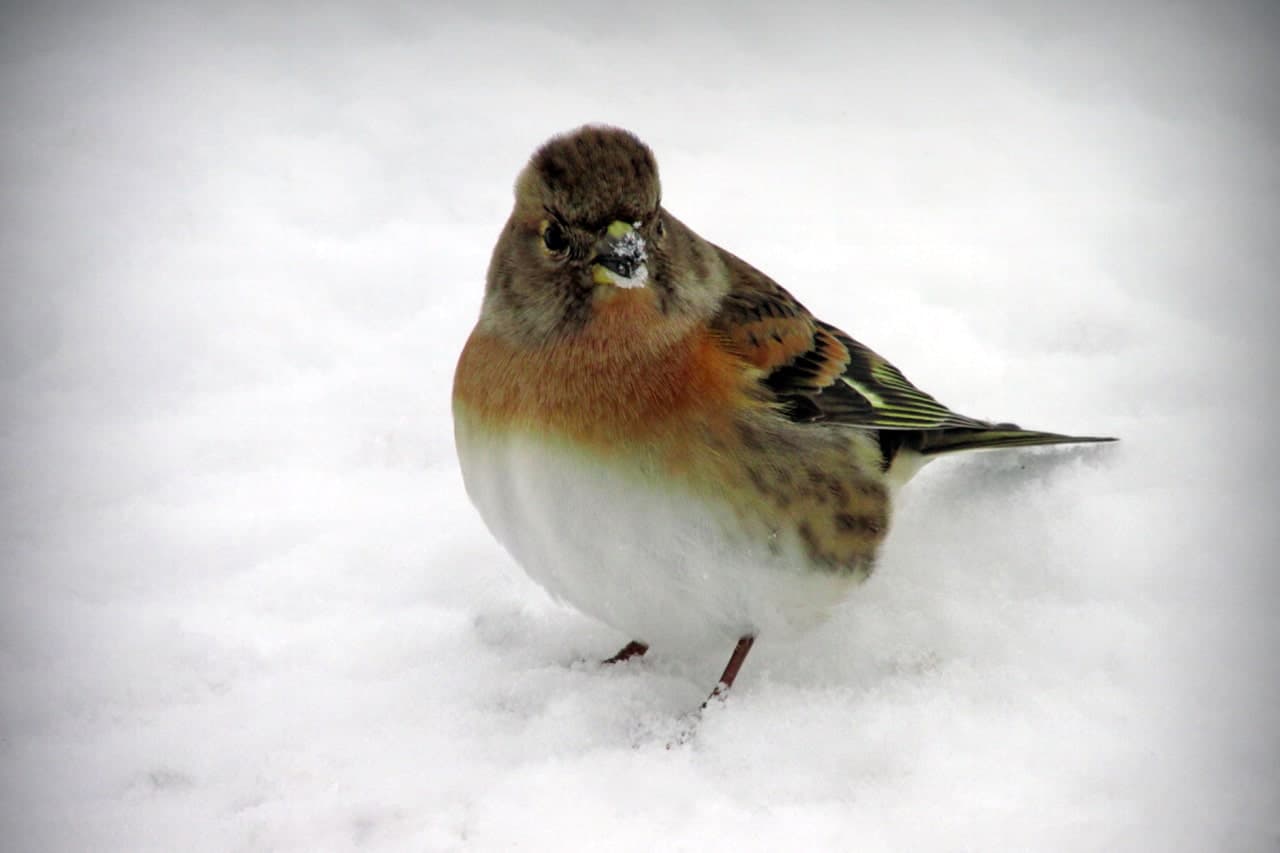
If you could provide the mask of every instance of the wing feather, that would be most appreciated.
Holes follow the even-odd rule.
[[[722,252],[730,272],[731,288],[712,324],[744,359],[764,372],[762,383],[772,391],[791,418],[800,421],[829,421],[884,430],[921,430],[959,428],[986,429],[992,424],[956,413],[913,385],[894,365],[837,328],[814,318],[793,296],[762,273],[728,253]]]

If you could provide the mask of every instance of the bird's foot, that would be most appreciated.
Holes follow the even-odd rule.
[[[648,645],[637,641],[630,641],[620,650],[612,656],[600,662],[604,665],[609,665],[623,662],[629,660],[633,657],[642,656],[648,651]]]

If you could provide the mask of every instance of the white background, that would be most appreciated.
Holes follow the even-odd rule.
[[[5,850],[1094,850],[1263,851],[1280,846],[1276,559],[1273,335],[1280,261],[1280,17],[1272,3],[741,5],[690,11],[679,3],[563,4],[308,3],[44,5],[0,13],[0,101],[4,102],[0,362],[3,409],[0,833]],[[478,310],[485,266],[523,160],[548,136],[592,120],[637,131],[658,153],[667,207],[706,237],[747,258],[957,410],[1040,428],[1121,435],[1114,448],[974,455],[933,464],[907,490],[878,574],[830,624],[793,643],[758,642],[728,706],[711,711],[692,745],[665,748],[680,715],[700,702],[730,651],[664,655],[606,670],[591,663],[628,639],[550,602],[491,540],[464,496],[453,452],[448,398],[454,362]]]

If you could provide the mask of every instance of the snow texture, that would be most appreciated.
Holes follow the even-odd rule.
[[[1280,7],[1268,2],[734,4],[643,3],[620,20],[590,4],[230,3],[23,4],[0,12],[3,161],[0,342],[3,506],[0,516],[0,838],[6,851],[677,850],[1271,851],[1280,847],[1280,774],[1275,417],[1280,201]],[[727,705],[710,710],[693,742],[666,749],[680,716],[700,702],[731,650],[663,651],[609,669],[593,664],[629,639],[551,602],[490,538],[463,494],[453,447],[448,396],[455,359],[479,309],[485,267],[525,159],[546,138],[592,120],[635,130],[658,153],[667,207],[693,228],[776,277],[817,313],[888,356],[924,389],[963,412],[1057,431],[1121,435],[1117,446],[982,454],[934,463],[907,487],[880,570],[826,626],[794,640],[758,642]]]

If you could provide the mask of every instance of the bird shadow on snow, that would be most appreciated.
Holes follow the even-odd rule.
[[[471,619],[472,638],[485,649],[495,670],[488,675],[491,684],[477,696],[478,711],[504,719],[507,727],[521,729],[544,747],[556,752],[625,744],[638,748],[684,740],[692,725],[692,712],[699,707],[726,662],[730,649],[707,649],[692,654],[686,649],[656,649],[641,657],[614,664],[602,663],[627,641],[616,632],[550,600],[538,590],[531,590],[531,601],[487,608]]]
[[[1121,446],[1116,444],[1096,444],[1022,449],[1014,451],[991,450],[972,453],[957,459],[942,459],[925,468],[918,480],[905,487],[908,500],[917,488],[941,504],[967,498],[1000,502],[1030,487],[1042,487],[1048,485],[1051,479],[1065,471],[1101,465]]]

